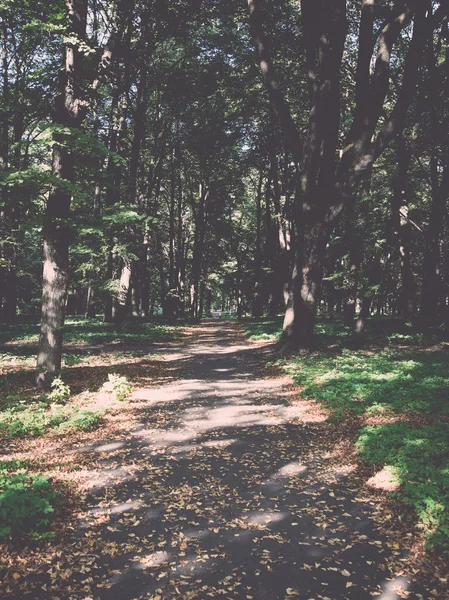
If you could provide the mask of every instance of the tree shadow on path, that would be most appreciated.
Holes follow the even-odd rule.
[[[325,435],[329,427],[323,414],[309,403],[292,402],[284,377],[265,379],[260,366],[260,352],[243,341],[236,326],[225,323],[200,325],[198,338],[173,350],[167,365],[180,379],[160,387],[136,390],[132,399],[139,413],[139,423],[132,433],[95,443],[82,450],[98,457],[98,469],[90,471],[88,507],[74,535],[73,547],[86,549],[72,567],[69,597],[107,600],[156,599],[196,599],[221,598],[249,600],[301,599],[432,598],[415,580],[391,569],[391,558],[409,563],[408,555],[376,530],[373,505],[348,483],[349,470],[333,457],[333,441]]]

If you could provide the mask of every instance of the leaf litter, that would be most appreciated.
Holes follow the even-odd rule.
[[[254,599],[273,598],[342,598],[380,597],[385,590],[393,590],[396,598],[444,598],[447,578],[440,564],[429,565],[419,552],[413,534],[401,528],[395,503],[379,492],[365,487],[366,476],[355,461],[351,445],[351,424],[328,423],[322,409],[312,401],[301,399],[296,388],[274,369],[263,369],[265,346],[246,343],[238,325],[207,323],[184,330],[184,336],[155,361],[120,358],[121,368],[137,389],[131,397],[107,413],[100,428],[92,432],[76,432],[18,441],[2,459],[40,457],[36,468],[67,484],[65,503],[55,522],[55,540],[37,543],[28,540],[2,547],[0,595],[6,598],[96,599],[121,598],[179,599],[232,598]],[[98,388],[105,374],[73,366],[73,379]]]

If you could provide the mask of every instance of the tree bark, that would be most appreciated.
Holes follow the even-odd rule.
[[[203,249],[205,230],[206,225],[205,218],[205,213],[206,203],[209,195],[209,191],[204,184],[200,184],[198,205],[194,211],[195,215],[195,229],[192,262],[192,272],[191,295],[190,316],[195,319],[201,318],[199,311],[199,300],[200,284],[202,272],[203,254]]]
[[[411,238],[411,226],[408,215],[408,202],[409,196],[408,169],[410,158],[404,136],[400,135],[397,142],[397,172],[393,197],[392,213],[395,242],[400,261],[401,277],[402,288],[399,300],[400,312],[407,321],[414,322],[416,317],[416,288],[412,269],[410,248]]]
[[[256,319],[260,319],[263,313],[262,286],[262,270],[261,241],[261,223],[262,217],[261,204],[263,177],[263,171],[261,168],[260,172],[256,195],[256,240],[255,257],[254,274],[255,278],[254,289],[254,298],[252,308],[252,316]]]
[[[440,271],[441,265],[441,257],[440,242],[443,230],[446,207],[449,196],[449,153],[447,149],[441,153],[439,149],[446,144],[446,140],[441,138],[441,130],[440,113],[445,108],[441,105],[439,92],[442,92],[441,80],[438,79],[437,60],[433,43],[429,43],[428,64],[430,98],[429,107],[429,115],[431,127],[432,145],[430,160],[431,200],[431,208],[429,222],[427,230],[423,264],[423,278],[420,303],[419,320],[419,325],[423,328],[435,326],[444,318],[439,312],[440,297],[444,295],[442,279]],[[445,77],[447,77],[448,66],[446,61],[444,72]]]
[[[70,187],[74,180],[74,162],[73,153],[65,146],[71,142],[64,133],[56,133],[53,151],[52,174],[57,181],[50,190],[43,224],[44,252],[42,307],[41,328],[37,364],[37,385],[42,388],[48,387],[54,375],[61,369],[63,333],[69,278],[69,245],[70,233],[68,222],[70,212],[71,194]],[[53,122],[56,126],[79,129],[82,119],[80,86],[82,73],[82,54],[78,49],[76,42],[70,41],[66,44],[65,55],[65,69],[60,78],[59,93],[55,100]],[[85,38],[87,15],[87,0],[67,0],[68,35],[81,40]]]

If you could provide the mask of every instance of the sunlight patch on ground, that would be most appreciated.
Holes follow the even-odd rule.
[[[277,523],[285,519],[290,515],[286,512],[280,512],[267,511],[265,512],[259,512],[251,514],[247,523],[260,525]]]
[[[127,480],[132,479],[133,475],[129,471],[122,468],[112,469],[99,471],[99,470],[90,471],[85,482],[88,488],[93,488],[108,487],[119,482],[122,483]]]
[[[147,555],[143,557],[139,557],[138,562],[135,566],[136,569],[144,569],[157,566],[166,563],[170,560],[170,554],[166,552],[162,551],[157,551]]]
[[[398,600],[398,598],[405,598],[409,596],[409,594],[407,591],[409,587],[409,583],[403,576],[399,576],[386,583],[384,587],[384,591],[378,596],[377,595],[377,600]]]
[[[388,465],[378,472],[375,475],[368,479],[366,483],[370,487],[384,491],[388,492],[392,492],[396,491],[400,487],[400,483],[398,479],[398,471]]]
[[[104,444],[101,445],[95,448],[95,451],[100,453],[103,452],[111,452],[117,450],[121,448],[125,445],[125,442],[121,441],[120,442],[116,441],[118,442],[112,442]]]

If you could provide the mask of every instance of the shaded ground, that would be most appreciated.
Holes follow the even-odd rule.
[[[87,505],[80,505],[79,519],[63,545],[34,561],[27,555],[26,575],[18,566],[18,577],[7,577],[4,598],[117,599],[151,598],[157,600],[221,597],[254,600],[297,598],[307,599],[420,598],[445,598],[414,568],[405,546],[397,538],[378,531],[377,504],[358,487],[351,476],[352,467],[335,454],[335,429],[326,420],[326,415],[312,402],[300,401],[284,376],[268,375],[260,366],[264,351],[244,342],[237,324],[215,322],[196,327],[187,342],[177,341],[165,355],[163,384],[139,387],[116,417],[116,422],[105,439],[101,430],[76,442],[72,451],[84,468],[79,478],[88,489]],[[47,452],[61,451],[57,441]]]

